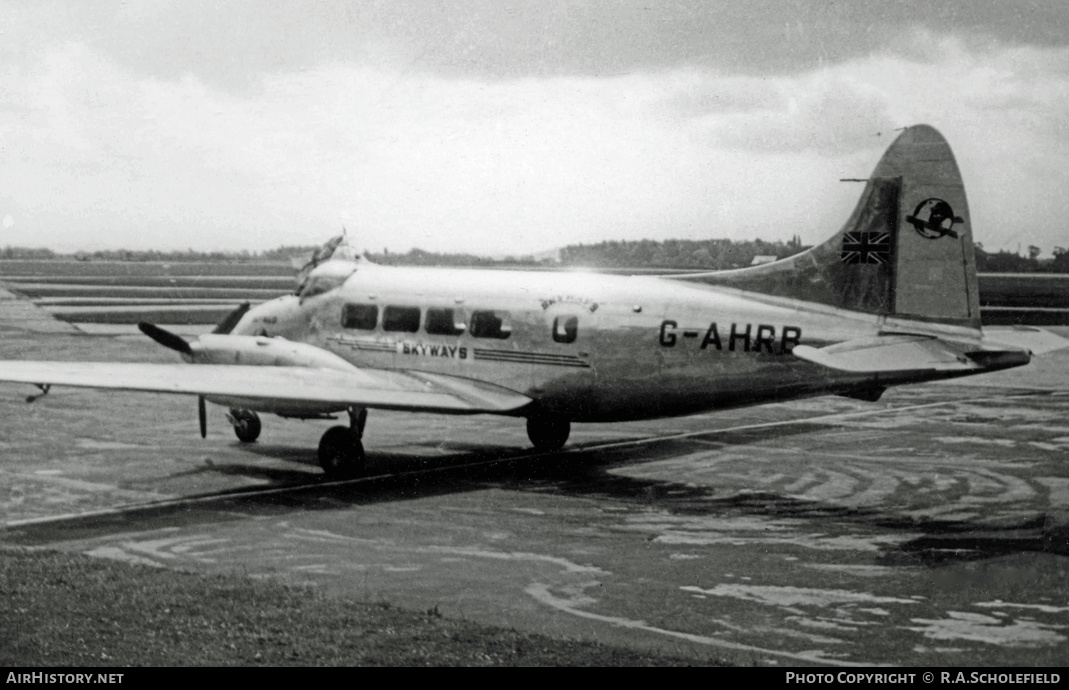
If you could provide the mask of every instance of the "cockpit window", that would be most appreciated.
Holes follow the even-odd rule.
[[[312,276],[304,285],[300,294],[300,298],[307,298],[322,294],[330,290],[340,286],[344,279],[339,279],[333,276]]]
[[[383,331],[408,332],[413,333],[418,331],[420,323],[420,311],[419,307],[396,306],[388,306],[384,308],[383,321]]]
[[[465,324],[460,320],[459,316],[454,309],[448,308],[427,308],[424,325],[426,334],[455,336],[463,333],[465,329]]]
[[[478,338],[485,338],[504,339],[508,338],[511,332],[511,326],[509,322],[509,316],[507,312],[483,310],[485,311],[474,311],[471,316],[470,331],[472,336]]]
[[[324,263],[312,270],[305,281],[298,290],[298,294],[302,300],[325,293],[341,286],[349,276],[356,272],[358,265],[354,262],[337,260]]]

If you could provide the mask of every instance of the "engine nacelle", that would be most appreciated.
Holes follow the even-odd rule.
[[[189,362],[200,364],[267,366],[292,366],[352,370],[356,368],[338,355],[310,344],[295,342],[276,337],[205,334],[189,344],[193,356],[182,355]]]

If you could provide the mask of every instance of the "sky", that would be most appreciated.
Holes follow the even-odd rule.
[[[1069,247],[1069,5],[1062,0],[819,1],[563,0],[302,0],[298,2],[176,0],[0,1],[0,245],[43,247],[65,252],[102,249],[260,249],[321,243],[345,228],[357,248],[401,253],[409,249],[503,255],[609,240],[713,238],[820,241],[839,229],[856,202],[861,186],[839,179],[867,177],[900,127],[926,122],[943,132],[954,150],[966,184],[975,238],[989,250]]]

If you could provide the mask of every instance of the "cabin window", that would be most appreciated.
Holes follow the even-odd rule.
[[[426,334],[439,335],[456,336],[461,334],[465,331],[465,326],[454,309],[448,308],[427,308],[424,324]]]
[[[554,319],[553,326],[553,341],[560,343],[571,343],[575,341],[577,337],[578,323],[578,317],[574,316],[559,316]]]
[[[420,322],[420,309],[417,307],[395,306],[386,306],[384,310],[383,319],[383,331],[406,332],[413,333],[419,330]]]
[[[506,312],[484,310],[472,312],[470,324],[471,335],[477,338],[485,338],[504,339],[508,338],[511,332],[511,326]]]
[[[344,328],[366,330],[373,330],[376,325],[378,317],[378,306],[371,304],[344,304],[342,314],[342,324]]]

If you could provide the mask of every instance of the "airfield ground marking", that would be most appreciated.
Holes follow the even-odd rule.
[[[889,666],[889,664],[865,661],[850,661],[821,655],[819,650],[813,653],[800,653],[759,647],[733,642],[715,637],[655,627],[639,620],[634,620],[585,611],[569,605],[551,594],[547,586],[535,583],[526,588],[526,592],[538,602],[565,613],[627,629],[643,631],[676,638],[703,645],[738,651],[744,651],[783,657],[806,662],[845,667],[874,666]]]
[[[70,520],[112,516],[141,511],[188,506],[216,501],[250,498],[305,491],[327,487],[333,487],[438,473],[539,458],[615,449],[731,432],[790,425],[815,423],[959,404],[963,402],[973,403],[1043,396],[1069,396],[1069,392],[1036,389],[1026,393],[991,396],[966,400],[951,400],[845,413],[836,413],[814,417],[760,423],[620,441],[568,448],[561,451],[552,451],[417,470],[395,473],[386,473],[370,476],[265,489],[241,490],[190,497],[140,503],[99,510],[9,521],[4,524],[7,528],[35,525]]]

